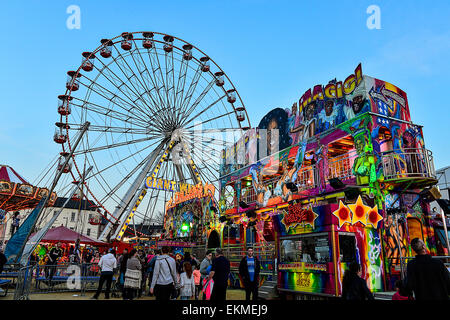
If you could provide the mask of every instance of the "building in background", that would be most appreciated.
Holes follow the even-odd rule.
[[[96,239],[99,234],[99,229],[101,221],[101,216],[93,206],[86,200],[70,199],[66,206],[62,210],[52,227],[64,226],[68,228],[91,238]],[[58,197],[53,206],[46,209],[38,220],[36,227],[38,230],[44,227],[50,220],[62,207],[67,199],[63,197]],[[3,239],[5,242],[9,240],[11,236],[11,224],[13,212],[7,214],[5,226],[5,238]],[[20,223],[23,223],[28,215],[33,209],[20,210]]]

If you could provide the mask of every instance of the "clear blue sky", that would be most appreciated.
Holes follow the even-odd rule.
[[[215,60],[233,81],[244,101],[254,127],[266,112],[275,107],[289,107],[307,89],[316,84],[323,84],[336,77],[343,80],[361,61],[363,73],[392,83],[407,92],[413,122],[424,126],[425,145],[434,153],[436,169],[449,165],[449,127],[448,76],[450,72],[450,1],[444,1],[268,1],[256,0],[234,1],[112,1],[62,1],[2,1],[0,5],[0,26],[3,31],[0,55],[0,163],[10,165],[32,182],[61,148],[52,141],[57,115],[56,107],[58,95],[64,93],[66,71],[77,68],[81,61],[81,52],[92,50],[98,46],[100,39],[113,37],[125,31],[154,31],[171,34],[194,44]],[[73,4],[81,8],[81,30],[70,30],[66,28],[67,7]],[[366,25],[367,15],[366,10],[373,3],[381,8],[381,30],[369,30]]]

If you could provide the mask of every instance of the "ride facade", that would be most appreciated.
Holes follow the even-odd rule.
[[[390,83],[364,75],[359,65],[344,81],[331,80],[327,85],[317,85],[307,90],[291,109],[275,108],[262,118],[258,126],[247,131],[242,139],[222,153],[219,209],[222,216],[219,231],[221,244],[225,249],[240,247],[242,253],[249,246],[258,247],[260,253],[274,248],[272,260],[263,265],[263,278],[276,277],[278,290],[285,294],[297,296],[339,296],[342,292],[342,277],[350,262],[356,261],[362,266],[362,274],[372,292],[392,290],[394,282],[405,272],[405,258],[413,256],[409,243],[414,238],[422,238],[431,254],[437,255],[434,227],[430,220],[430,199],[436,179],[431,151],[426,149],[421,126],[412,123],[406,93]]]

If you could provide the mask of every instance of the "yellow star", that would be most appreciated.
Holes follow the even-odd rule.
[[[339,219],[339,227],[343,227],[341,226],[345,223],[350,223],[352,222],[351,211],[346,207],[342,201],[341,199],[339,202],[339,208],[333,212],[331,213]]]
[[[378,209],[376,204],[375,207],[368,211],[367,216],[367,223],[372,225],[375,228],[379,227],[378,226],[379,221],[383,220],[383,217],[378,213]]]
[[[366,217],[367,214],[371,209],[372,208],[363,204],[361,196],[358,196],[357,202],[355,204],[349,205],[348,206],[352,212],[352,225],[353,225],[358,222],[360,222],[364,225],[365,225],[367,224]]]

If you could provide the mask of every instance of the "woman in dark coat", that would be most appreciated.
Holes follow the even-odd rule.
[[[374,300],[373,296],[367,285],[366,281],[360,277],[361,273],[361,266],[357,262],[353,262],[349,264],[349,269],[345,271],[342,284],[342,298],[345,300]]]

